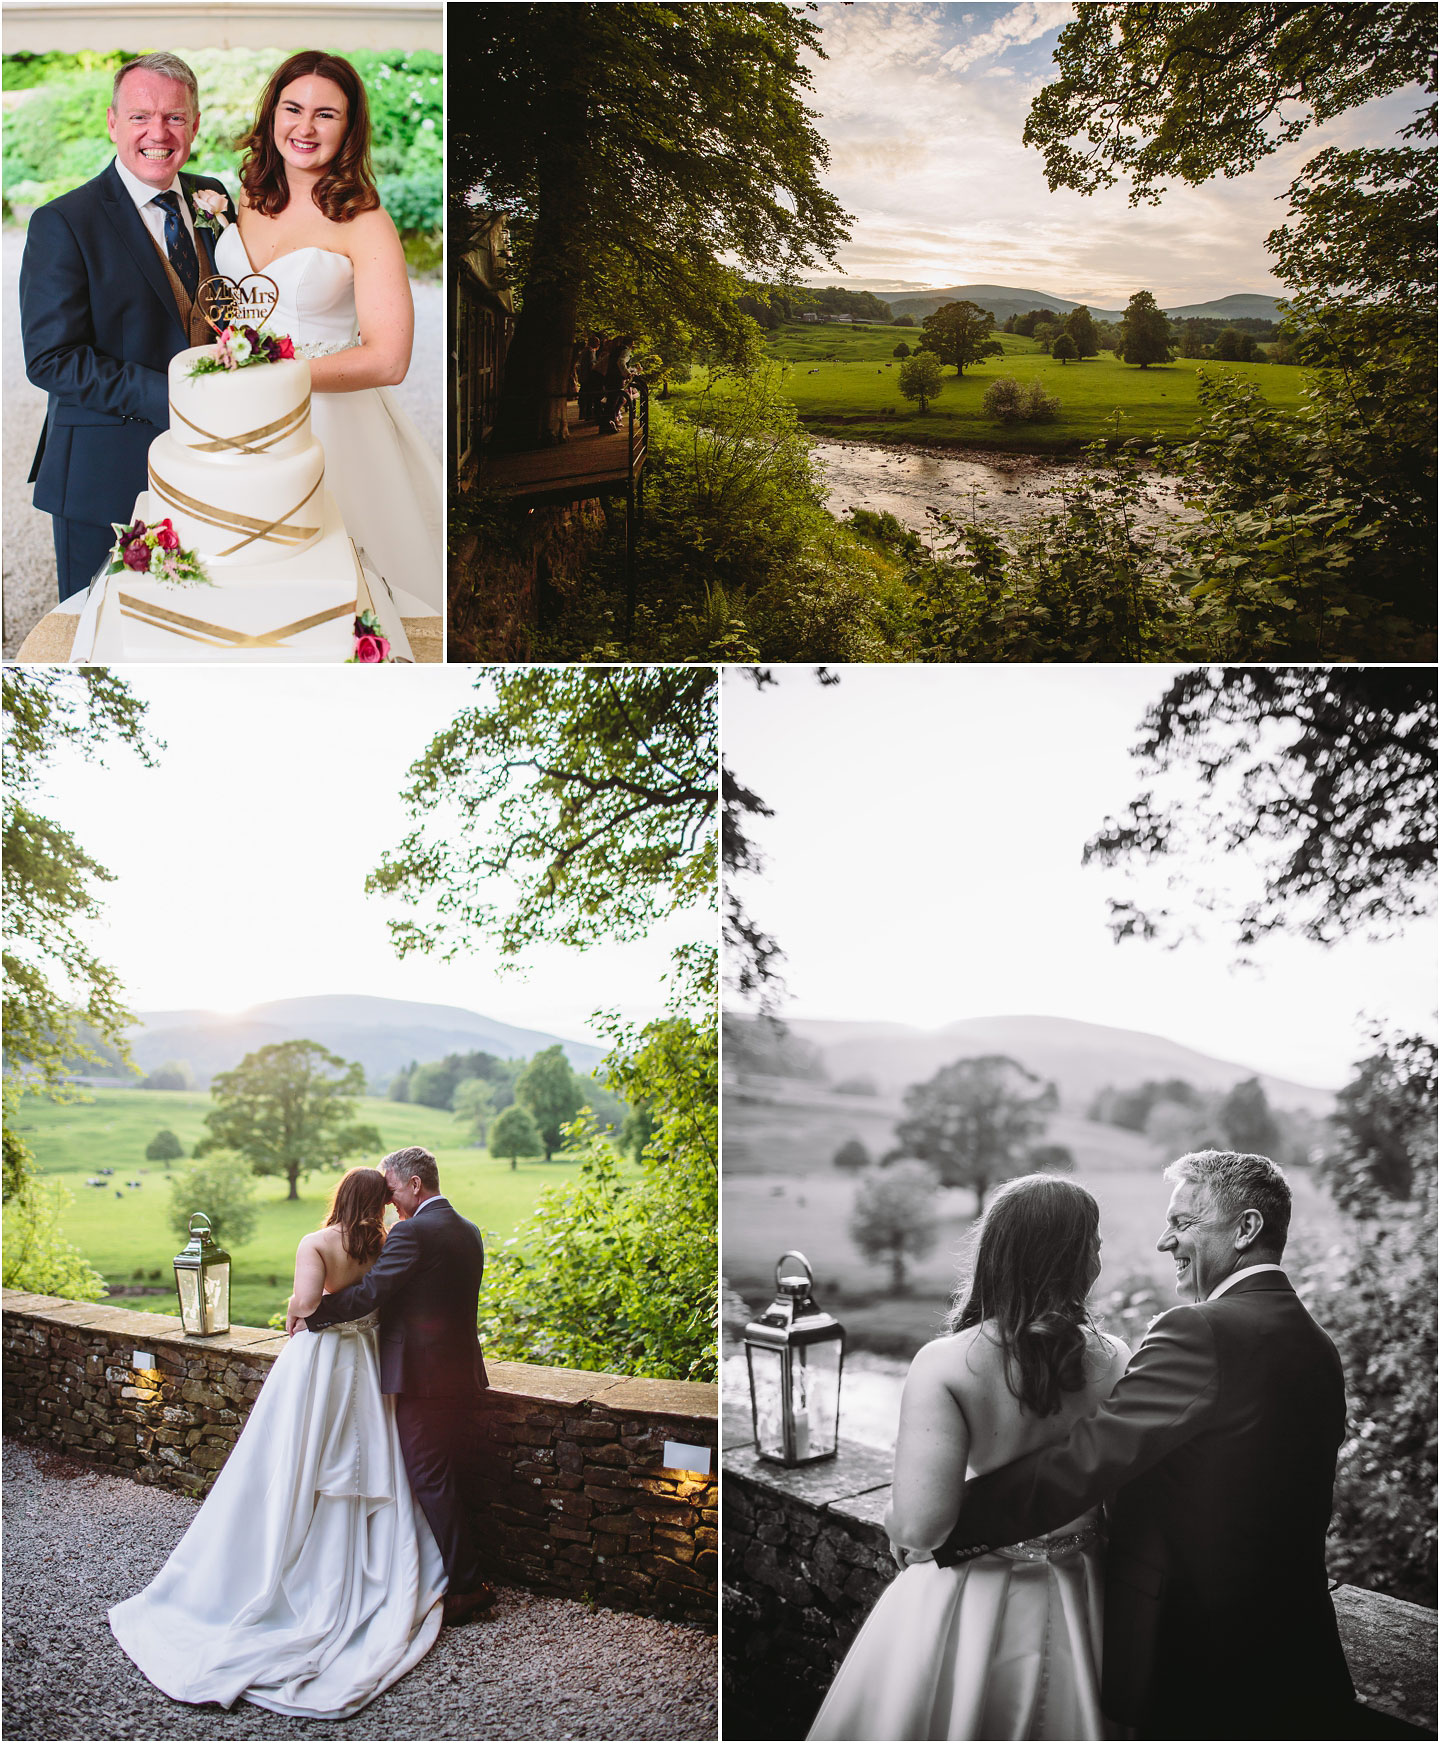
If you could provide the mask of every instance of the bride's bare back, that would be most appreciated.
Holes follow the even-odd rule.
[[[357,1282],[367,1273],[373,1261],[362,1263],[354,1259],[345,1247],[340,1225],[329,1225],[302,1237],[297,1249],[294,1288],[290,1308],[295,1317],[304,1318],[318,1307],[323,1294],[333,1294]]]
[[[932,1342],[916,1355],[905,1384],[888,1529],[893,1540],[915,1550],[930,1550],[942,1543],[955,1523],[966,1475],[982,1475],[1030,1452],[1066,1439],[1074,1423],[1097,1408],[1123,1373],[1131,1352],[1122,1342],[1088,1331],[1084,1386],[1063,1394],[1059,1412],[1043,1418],[1023,1408],[1008,1384],[1003,1356],[993,1326],[986,1323]]]

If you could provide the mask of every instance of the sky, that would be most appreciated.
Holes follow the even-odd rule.
[[[1317,1087],[1337,1088],[1366,1050],[1364,1015],[1429,1031],[1436,1007],[1436,928],[1417,922],[1399,942],[1346,941],[1328,950],[1286,937],[1262,944],[1253,970],[1237,969],[1223,932],[1171,951],[1155,944],[1114,942],[1106,924],[1106,897],[1130,893],[1115,870],[1080,866],[1083,843],[1141,789],[1131,751],[1143,713],[1168,682],[1166,667],[849,666],[834,687],[822,689],[803,668],[779,668],[780,685],[762,692],[731,674],[722,689],[722,732],[728,766],[776,812],[752,827],[767,870],[741,887],[751,918],[774,934],[786,953],[784,1017],[898,1022],[925,1029],[990,1015],[1051,1015],[1152,1033],[1249,1067]]]
[[[103,959],[119,971],[132,1010],[199,1008],[230,1012],[279,998],[346,992],[447,1004],[571,1040],[600,1041],[588,1017],[602,1008],[639,1022],[662,1013],[665,999],[661,983],[673,945],[714,925],[711,916],[667,922],[644,941],[580,951],[546,946],[528,953],[525,973],[504,969],[488,945],[448,966],[429,955],[395,958],[385,921],[411,912],[397,902],[363,894],[364,877],[409,830],[399,795],[408,767],[461,708],[476,703],[473,673],[458,667],[262,669],[210,666],[132,669],[126,680],[149,705],[148,725],[167,746],[149,771],[127,750],[108,747],[103,768],[69,753],[55,760],[33,807],[64,825],[118,880],[104,889],[104,920],[90,933]]]
[[[832,154],[824,183],[854,218],[851,241],[838,252],[844,278],[826,270],[805,275],[807,282],[886,292],[982,283],[1040,291],[1110,309],[1122,309],[1135,289],[1150,289],[1163,307],[1245,293],[1283,296],[1262,239],[1285,219],[1284,191],[1306,161],[1324,146],[1387,145],[1420,103],[1404,92],[1371,103],[1299,138],[1244,176],[1191,188],[1173,183],[1161,206],[1129,207],[1126,185],[1090,196],[1047,189],[1041,151],[1021,144],[1032,97],[1056,76],[1051,52],[1073,9],[1066,4],[901,4],[888,0],[822,1],[818,14],[827,60],[811,62],[817,125]]]

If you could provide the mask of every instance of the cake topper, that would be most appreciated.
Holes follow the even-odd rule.
[[[278,286],[267,275],[252,273],[237,282],[223,275],[216,275],[201,281],[196,293],[196,302],[206,323],[218,333],[228,327],[237,328],[248,326],[260,329],[277,306],[279,298]]]

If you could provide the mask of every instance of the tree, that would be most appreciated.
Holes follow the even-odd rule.
[[[901,396],[919,401],[919,410],[923,415],[928,409],[928,403],[941,392],[943,384],[941,363],[937,357],[927,351],[919,351],[902,363],[897,379]]]
[[[609,286],[619,282],[636,315],[679,318],[712,344],[731,350],[754,328],[736,307],[741,281],[729,262],[752,274],[790,277],[797,269],[829,263],[846,234],[844,212],[819,182],[828,154],[803,99],[811,80],[803,57],[823,54],[818,24],[788,7],[724,4],[676,9],[624,4],[475,8],[459,19],[451,43],[450,181],[459,203],[479,202],[510,217],[520,310],[507,361],[497,435],[512,446],[531,447],[562,440],[570,352],[583,302],[593,312]],[[668,119],[662,130],[653,125],[660,92]]]
[[[455,1117],[464,1123],[476,1144],[484,1143],[487,1128],[496,1111],[496,1086],[487,1079],[479,1077],[465,1077],[458,1082],[452,1100]]]
[[[965,365],[982,363],[989,357],[1004,356],[1004,347],[994,336],[994,315],[969,299],[945,304],[922,321],[923,347],[934,353],[942,362],[953,365],[959,375],[963,376]]]
[[[1242,362],[1254,362],[1263,359],[1253,335],[1242,332],[1233,327],[1227,327],[1217,335],[1213,349],[1213,357],[1219,361]]]
[[[74,1197],[60,1182],[29,1179],[24,1189],[7,1201],[3,1222],[3,1282],[4,1288],[83,1301],[96,1301],[106,1294],[105,1280],[62,1233],[61,1219]]]
[[[166,1128],[158,1131],[146,1147],[145,1156],[146,1160],[163,1162],[167,1165],[172,1161],[185,1157],[184,1147],[174,1132]]]
[[[184,1243],[189,1237],[189,1218],[196,1213],[203,1213],[209,1220],[214,1239],[222,1246],[243,1246],[253,1238],[259,1210],[255,1202],[254,1170],[245,1156],[222,1150],[213,1150],[185,1170],[172,1176],[170,1183],[170,1225]]]
[[[938,1237],[935,1222],[936,1176],[920,1162],[901,1162],[862,1181],[857,1189],[848,1228],[851,1239],[868,1263],[889,1263],[891,1271],[891,1292],[897,1295],[906,1293],[905,1258],[922,1257],[932,1249]]]
[[[139,1085],[141,1089],[159,1091],[185,1091],[195,1089],[195,1073],[187,1060],[170,1060],[162,1063],[149,1072]]]
[[[288,1200],[297,1200],[300,1176],[384,1148],[378,1130],[372,1125],[351,1123],[355,1099],[365,1092],[365,1073],[359,1062],[347,1062],[313,1041],[299,1039],[265,1046],[245,1057],[237,1069],[214,1076],[211,1093],[217,1105],[205,1118],[208,1134],[195,1148],[196,1159],[219,1150],[231,1150],[244,1157],[256,1174],[283,1176],[288,1181]]]
[[[1035,337],[1037,325],[1041,323],[1052,324],[1058,323],[1060,318],[1056,311],[1043,308],[1029,311],[1015,318],[1013,330],[1018,336]]]
[[[1297,4],[1088,4],[1081,0],[1074,20],[1063,29],[1053,55],[1061,77],[1043,89],[1032,104],[1023,139],[1043,151],[1049,186],[1091,193],[1126,176],[1132,181],[1131,204],[1159,201],[1169,175],[1197,186],[1217,174],[1238,176],[1309,129],[1377,96],[1419,83],[1433,90],[1434,10],[1423,3],[1320,7]]]
[[[1078,305],[1065,319],[1064,330],[1074,343],[1077,357],[1081,359],[1098,355],[1100,347],[1097,327],[1086,305]]]
[[[1259,1078],[1253,1077],[1236,1083],[1221,1100],[1217,1112],[1229,1149],[1245,1153],[1255,1153],[1274,1158],[1281,1144],[1282,1134]]]
[[[1274,932],[1286,931],[1325,945],[1349,935],[1389,937],[1434,906],[1436,690],[1432,672],[1417,669],[1207,668],[1177,676],[1145,717],[1134,753],[1150,782],[1173,773],[1199,782],[1203,804],[1188,790],[1166,805],[1148,785],[1120,820],[1111,819],[1086,845],[1083,860],[1108,866],[1163,858],[1182,868],[1171,881],[1193,885],[1197,909],[1225,916],[1242,951]],[[1116,938],[1174,939],[1196,929],[1179,927],[1171,911],[1112,897],[1109,923]],[[1262,878],[1262,892],[1248,900],[1220,896],[1202,882],[1198,867],[1249,859]]]
[[[1180,325],[1181,337],[1181,356],[1187,359],[1202,359],[1210,355],[1210,347],[1206,338],[1206,329],[1199,320],[1191,319],[1183,321]]]
[[[1420,1035],[1388,1035],[1378,1030],[1374,1036],[1376,1051],[1357,1065],[1354,1078],[1340,1091],[1331,1121],[1332,1133],[1316,1173],[1343,1209],[1358,1217],[1372,1217],[1414,1198],[1418,1184],[1435,1174],[1436,1044]]]
[[[1044,1144],[1031,1147],[1026,1156],[1027,1171],[1071,1174],[1075,1172],[1076,1164],[1074,1155],[1068,1146],[1057,1144]]]
[[[843,1171],[856,1173],[861,1172],[871,1165],[871,1156],[865,1145],[857,1138],[852,1137],[844,1142],[837,1150],[832,1159],[833,1166]]]
[[[420,1064],[411,1072],[408,1083],[408,1099],[411,1103],[441,1110],[450,1110],[457,1078],[455,1067],[448,1061],[433,1061]]]
[[[1052,356],[1062,362],[1062,366],[1070,360],[1076,359],[1079,355],[1075,341],[1068,332],[1062,331],[1054,340],[1051,352]]]
[[[897,1154],[917,1158],[934,1166],[943,1185],[968,1187],[976,1191],[978,1212],[983,1212],[986,1194],[993,1185],[1024,1171],[1029,1141],[1043,1132],[1058,1101],[1056,1089],[1005,1055],[988,1055],[957,1061],[904,1093],[906,1117],[896,1125]]]
[[[515,1086],[516,1101],[529,1109],[537,1124],[548,1162],[561,1143],[561,1128],[574,1117],[584,1103],[584,1097],[560,1043],[536,1054],[523,1071]]]
[[[892,349],[892,356],[897,359],[903,359],[911,356],[911,347],[906,341],[902,340]]]
[[[518,1156],[534,1157],[545,1153],[541,1134],[531,1113],[525,1106],[517,1102],[499,1114],[491,1126],[489,1142],[491,1154],[497,1157],[510,1157],[512,1171],[516,1170]]]
[[[1159,309],[1151,291],[1138,291],[1131,296],[1121,323],[1121,361],[1144,368],[1154,363],[1167,363],[1173,360],[1168,317]]]

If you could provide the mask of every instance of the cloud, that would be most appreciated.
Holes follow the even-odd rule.
[[[982,60],[1011,48],[1026,45],[1069,22],[1074,16],[1073,6],[1066,4],[1049,4],[1039,0],[1024,0],[1019,4],[1009,9],[987,30],[965,42],[957,44],[941,56],[941,65],[953,73],[962,72]]]

